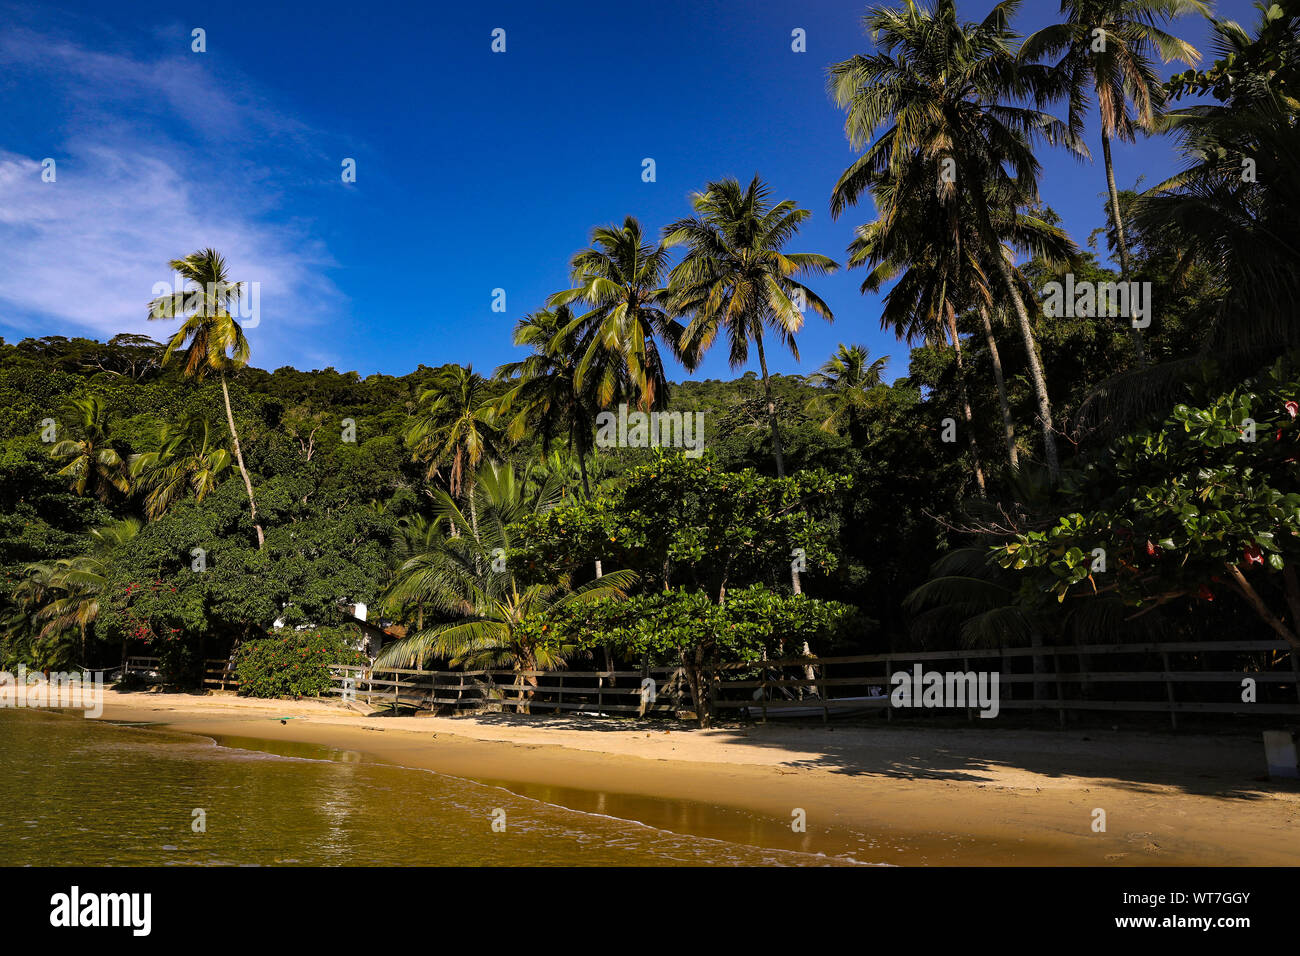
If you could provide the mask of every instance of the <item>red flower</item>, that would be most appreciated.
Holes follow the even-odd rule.
[[[1300,404],[1293,400],[1285,402],[1284,407],[1291,419],[1295,419],[1300,411]]]
[[[1214,601],[1214,593],[1205,585],[1201,585],[1198,591],[1198,596],[1204,600],[1209,601]]]
[[[1264,565],[1263,550],[1256,544],[1251,544],[1244,549],[1243,556],[1243,560],[1247,565],[1254,564]]]

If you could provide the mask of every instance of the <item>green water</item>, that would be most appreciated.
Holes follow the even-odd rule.
[[[702,837],[603,814],[577,811],[482,783],[364,760],[360,754],[319,747],[240,740],[238,746],[221,746],[208,739],[151,728],[116,726],[64,714],[0,709],[0,865],[568,865],[591,866],[746,865],[817,865],[853,863],[852,859]],[[192,830],[196,807],[206,813],[206,833]],[[495,811],[504,811],[505,832],[492,831]]]

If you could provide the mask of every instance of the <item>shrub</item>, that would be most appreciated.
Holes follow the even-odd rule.
[[[235,673],[240,683],[239,695],[269,698],[287,696],[322,696],[334,683],[329,670],[331,664],[358,664],[367,662],[365,656],[353,648],[351,642],[353,635],[349,629],[312,629],[246,642],[235,651]]]

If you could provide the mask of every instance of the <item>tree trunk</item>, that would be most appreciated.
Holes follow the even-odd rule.
[[[1025,348],[1028,365],[1034,389],[1044,444],[1044,454],[1050,479],[1054,485],[1059,480],[1060,468],[1046,380],[1040,361],[1029,314],[1016,282],[1012,265],[1003,253],[1003,247],[993,227],[983,184],[976,175],[966,179],[974,182],[974,198],[987,253],[992,258],[1005,286],[1008,298],[1014,310]]]
[[[1010,263],[1005,260],[1000,245],[993,252],[996,258],[1013,307],[1026,352],[1027,361],[1034,390],[1044,445],[1044,454],[1050,479],[1055,484],[1059,479],[1060,469],[1045,375],[1039,360],[1036,342],[1028,312],[1016,286]]]
[[[257,520],[256,507],[253,488],[242,455],[242,451],[235,424],[225,374],[221,372],[221,382],[229,429],[231,434],[233,449],[236,459],[246,490],[250,505],[250,516],[256,530],[259,551],[264,547],[264,532]]]
[[[695,647],[692,653],[683,648],[681,655],[687,681],[692,697],[692,702],[699,726],[704,729],[711,728],[711,715],[703,671],[703,647]]]
[[[1009,461],[1013,471],[1018,469],[1018,455],[1015,442],[1014,425],[1009,406],[1000,356],[987,308],[981,305],[980,311],[987,343],[990,353],[998,394]]]
[[[783,450],[778,425],[776,406],[773,396],[761,337],[757,337],[755,341],[759,360],[766,402],[766,406],[772,433],[774,455],[778,477],[785,477]]]
[[[1104,163],[1107,181],[1112,218],[1116,233],[1116,241],[1121,261],[1121,280],[1127,280],[1130,272],[1130,258],[1122,218],[1113,167],[1110,136],[1105,123],[1105,118],[1102,116],[1101,133]],[[1127,316],[1136,356],[1139,367],[1147,365],[1145,353],[1142,330],[1132,325],[1131,316]]]
[[[959,335],[952,306],[948,304],[947,311],[949,332],[954,349],[956,362],[960,396],[975,473],[979,497],[984,497],[986,493],[986,485],[973,425],[973,416],[968,394],[966,374]]]

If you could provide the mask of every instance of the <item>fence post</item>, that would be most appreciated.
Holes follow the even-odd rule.
[[[1177,730],[1178,726],[1172,677],[1170,673],[1170,666],[1167,652],[1161,650],[1161,657],[1163,670],[1162,681],[1165,686],[1167,699],[1170,706],[1170,717],[1172,729]]]

